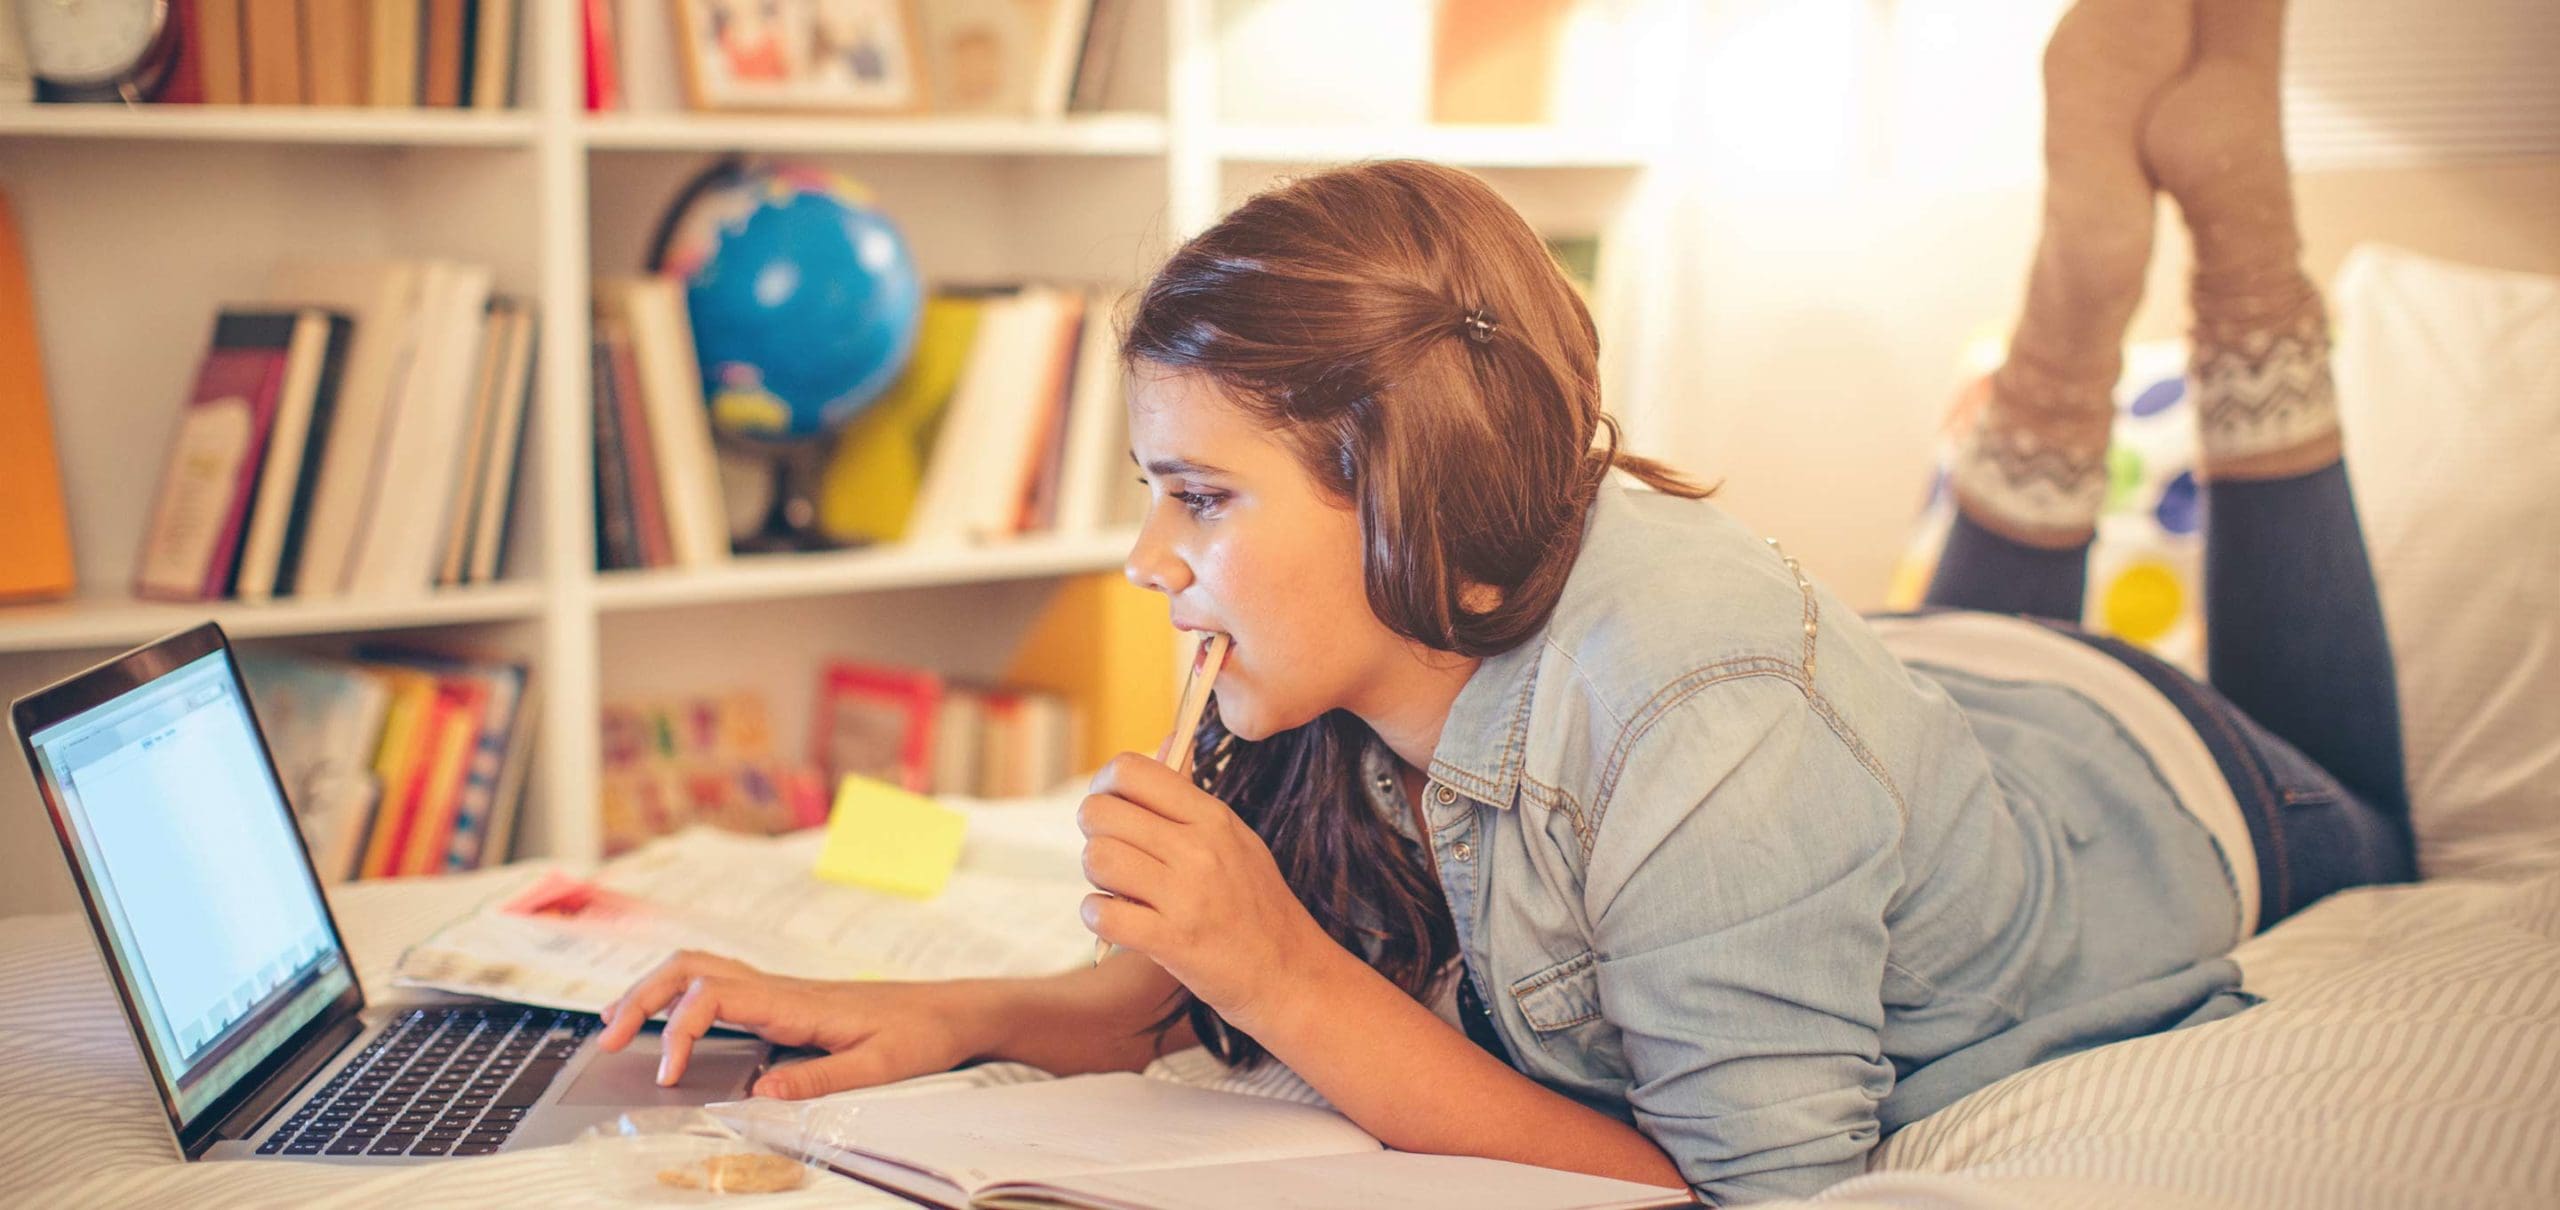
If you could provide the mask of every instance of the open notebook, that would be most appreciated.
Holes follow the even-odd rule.
[[[1411,1204],[1464,1205],[1476,1210],[1629,1210],[1690,1204],[1689,1192],[1485,1159],[1391,1152],[1340,1114],[1318,1105],[1185,1085],[1132,1073],[1111,1073],[875,1099],[852,1095],[797,1108],[767,1102],[742,1102],[714,1109],[758,1142],[806,1155],[849,1174],[940,1206],[978,1208],[1089,1207],[1099,1210],[1141,1210],[1208,1205],[1324,1210]]]

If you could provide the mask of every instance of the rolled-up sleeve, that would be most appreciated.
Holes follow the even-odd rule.
[[[1628,1100],[1638,1126],[1671,1156],[1695,1190],[1718,1203],[1807,1195],[1860,1172],[1879,1135],[1876,1105],[1891,1089],[1894,1074],[1880,1047],[1888,906],[1900,889],[1902,814],[1893,793],[1853,740],[1786,678],[1762,675],[1715,682],[1629,729],[1621,772],[1602,807],[1584,882],[1603,1014],[1620,1030],[1630,1071]]]

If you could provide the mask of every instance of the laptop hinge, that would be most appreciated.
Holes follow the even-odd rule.
[[[218,1140],[246,1138],[280,1105],[293,1096],[309,1079],[343,1051],[366,1027],[360,1016],[350,1013],[341,1021],[301,1046],[292,1058],[218,1123],[199,1146],[206,1149]]]

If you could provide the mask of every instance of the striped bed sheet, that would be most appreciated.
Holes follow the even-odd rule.
[[[2350,892],[2317,905],[2238,951],[2248,988],[2266,1003],[2211,1025],[2115,1044],[2037,1067],[1987,1088],[1887,1140],[1868,1174],[1834,1187],[1810,1205],[1935,1210],[2159,1210],[2251,1206],[2491,1207],[2560,1205],[2560,869],[2494,882],[2443,882]],[[230,1207],[443,1205],[572,1207],[615,1204],[575,1147],[386,1170],[280,1163],[180,1163],[84,922],[70,915],[0,919],[0,1206]],[[384,988],[402,945],[535,874],[521,867],[451,878],[338,887],[332,900],[368,994]],[[831,1174],[795,1193],[757,1199],[759,1206],[903,1206],[903,1201]],[[1215,1063],[1191,1052],[1160,1062],[1154,1074],[1198,1083],[1227,1080]],[[999,1065],[917,1081],[915,1089],[1043,1077]],[[1264,1073],[1227,1086],[1291,1096],[1286,1073]]]

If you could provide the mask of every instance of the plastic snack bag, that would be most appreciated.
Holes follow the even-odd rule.
[[[679,1204],[732,1195],[783,1193],[799,1189],[812,1180],[813,1166],[746,1136],[706,1111],[691,1108],[637,1109],[588,1129],[575,1144],[599,1191],[621,1201]],[[841,1130],[836,1118],[849,1111],[840,1107],[828,1119]]]

